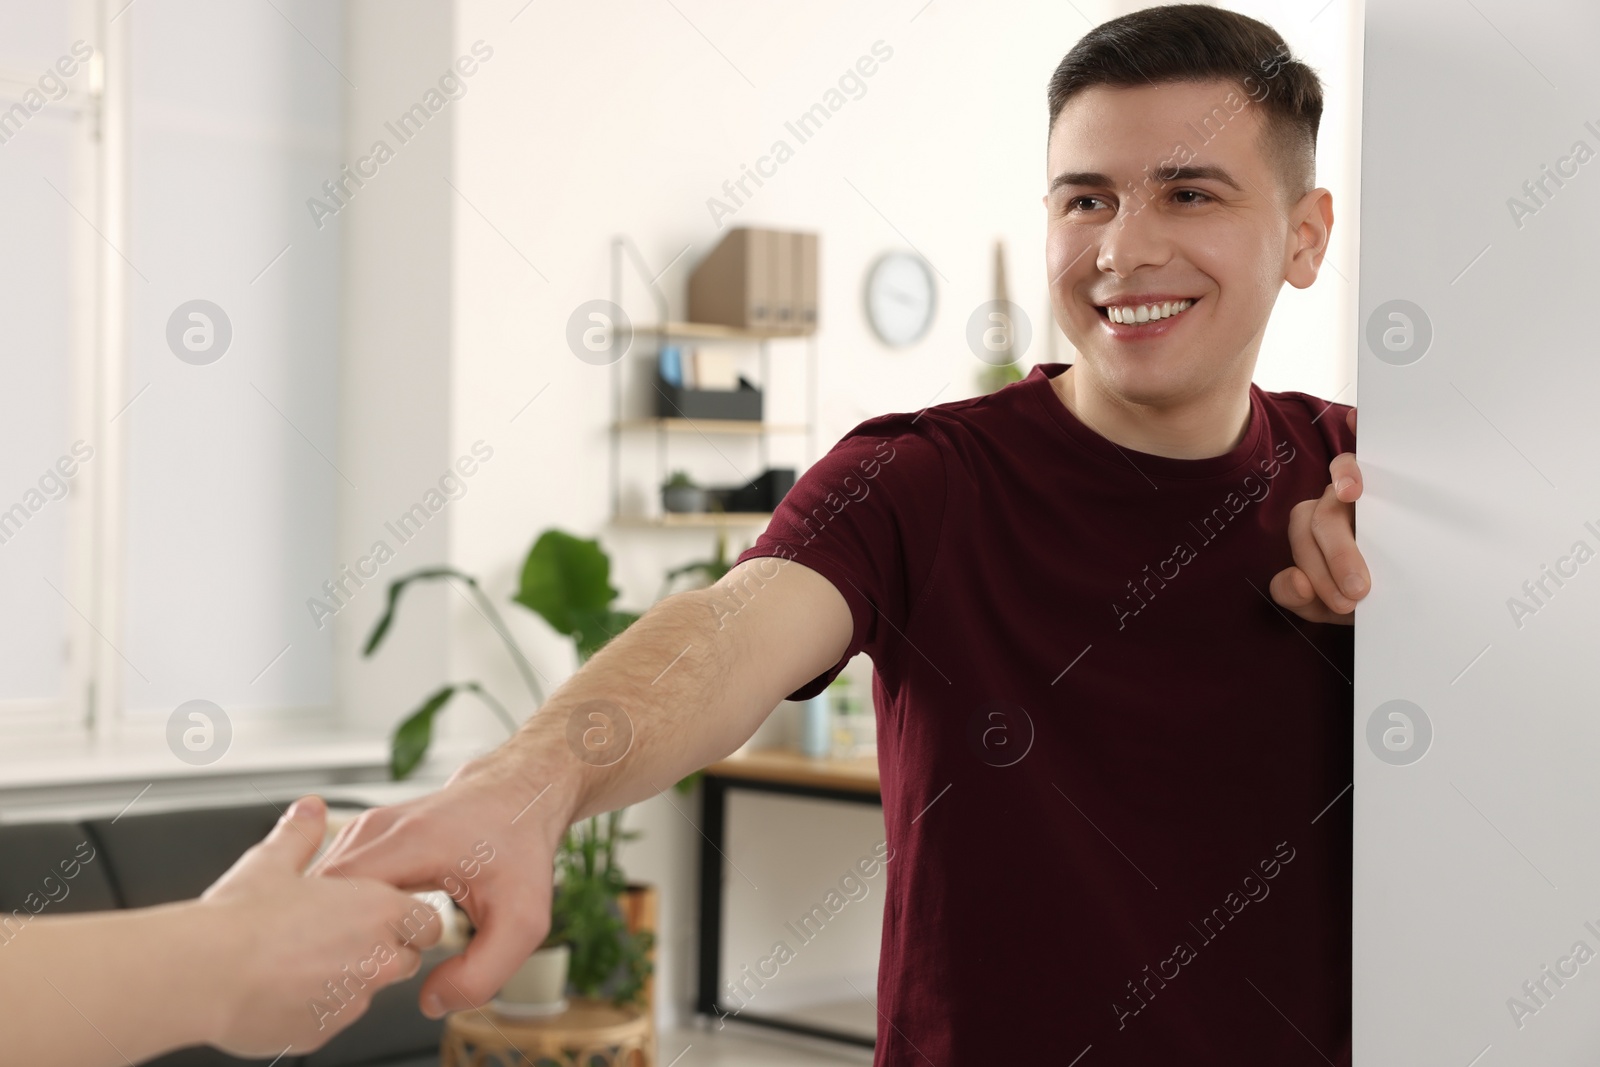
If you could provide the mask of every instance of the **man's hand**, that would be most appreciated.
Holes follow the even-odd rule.
[[[1341,453],[1330,462],[1330,483],[1320,498],[1300,502],[1290,513],[1289,538],[1295,564],[1275,574],[1270,586],[1273,600],[1309,621],[1352,625],[1355,605],[1370,590],[1370,574],[1355,541],[1353,503],[1362,493],[1362,480],[1354,453]],[[1352,407],[1347,416],[1347,425],[1355,433],[1357,412]]]
[[[430,1017],[486,1003],[541,943],[549,928],[555,850],[570,821],[572,799],[565,781],[535,781],[531,768],[547,761],[530,759],[510,745],[462,766],[438,792],[402,804],[369,810],[344,827],[310,874],[378,880],[409,890],[442,889],[470,916],[477,931],[463,954],[446,960],[433,969],[420,992],[421,1009]]]

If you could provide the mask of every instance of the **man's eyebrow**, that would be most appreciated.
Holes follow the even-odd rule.
[[[1223,167],[1212,165],[1190,165],[1174,167],[1162,163],[1146,170],[1154,179],[1166,182],[1176,182],[1198,180],[1216,180],[1242,193],[1242,188]],[[1053,179],[1050,186],[1050,193],[1063,186],[1113,187],[1117,184],[1101,172],[1064,172]]]
[[[1244,192],[1242,188],[1223,167],[1213,165],[1171,167],[1167,173],[1158,167],[1154,173],[1157,178],[1166,182],[1177,182],[1195,180],[1214,180],[1226,185],[1239,192]]]
[[[1058,188],[1065,186],[1079,186],[1102,187],[1114,185],[1109,177],[1099,172],[1065,172],[1058,175],[1052,180],[1049,191],[1053,193]]]

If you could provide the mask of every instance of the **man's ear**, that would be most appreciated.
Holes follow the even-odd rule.
[[[1328,246],[1329,237],[1333,223],[1333,199],[1330,191],[1319,187],[1306,194],[1294,207],[1289,216],[1292,225],[1286,243],[1284,273],[1285,280],[1297,288],[1305,289],[1315,281]]]

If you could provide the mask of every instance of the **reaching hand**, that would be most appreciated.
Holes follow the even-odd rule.
[[[373,878],[410,890],[443,889],[467,912],[477,929],[464,954],[443,961],[428,976],[420,996],[422,1011],[431,1017],[485,1003],[542,942],[549,928],[555,848],[568,827],[571,802],[560,782],[534,781],[516,769],[519,757],[510,746],[462,766],[439,792],[412,801],[365,812],[344,828],[311,873],[360,879]]]
[[[1355,604],[1370,591],[1370,574],[1355,541],[1353,503],[1361,495],[1363,483],[1354,453],[1340,453],[1329,463],[1330,483],[1319,499],[1302,501],[1291,510],[1289,534],[1294,564],[1275,575],[1269,588],[1274,601],[1309,621],[1353,624]],[[1347,414],[1347,426],[1355,433],[1356,413],[1354,407]]]
[[[308,878],[301,873],[324,840],[326,805],[315,796],[296,800],[265,839],[247,851],[194,905],[203,937],[209,929],[229,951],[219,986],[210,1042],[239,1057],[268,1056],[314,1050],[365,1012],[376,990],[415,974],[420,966],[420,951],[438,941],[442,926],[435,908],[379,881],[356,878]]]

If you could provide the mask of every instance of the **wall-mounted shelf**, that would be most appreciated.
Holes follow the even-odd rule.
[[[653,324],[636,325],[632,328],[635,334],[654,334],[679,339],[711,342],[718,341],[739,341],[754,342],[776,338],[799,337],[808,335],[747,329],[719,324],[666,321]]]
[[[620,308],[623,304],[623,258],[628,258],[649,293],[656,311],[656,322],[632,326],[632,340],[652,339],[659,345],[673,340],[751,344],[759,347],[760,387],[766,389],[770,381],[770,343],[774,340],[806,343],[806,423],[782,424],[761,420],[623,416],[623,380],[625,356],[612,361],[613,420],[610,429],[610,477],[612,525],[636,527],[713,527],[729,525],[765,525],[772,515],[761,513],[670,513],[630,516],[621,514],[621,439],[623,431],[655,431],[656,482],[651,496],[656,496],[668,473],[667,441],[672,435],[746,435],[756,438],[759,453],[758,468],[750,477],[768,468],[768,438],[774,434],[807,434],[806,464],[817,456],[816,413],[817,352],[815,331],[803,334],[748,329],[718,324],[672,321],[668,314],[668,303],[634,243],[626,235],[613,238],[611,252],[612,302]]]

